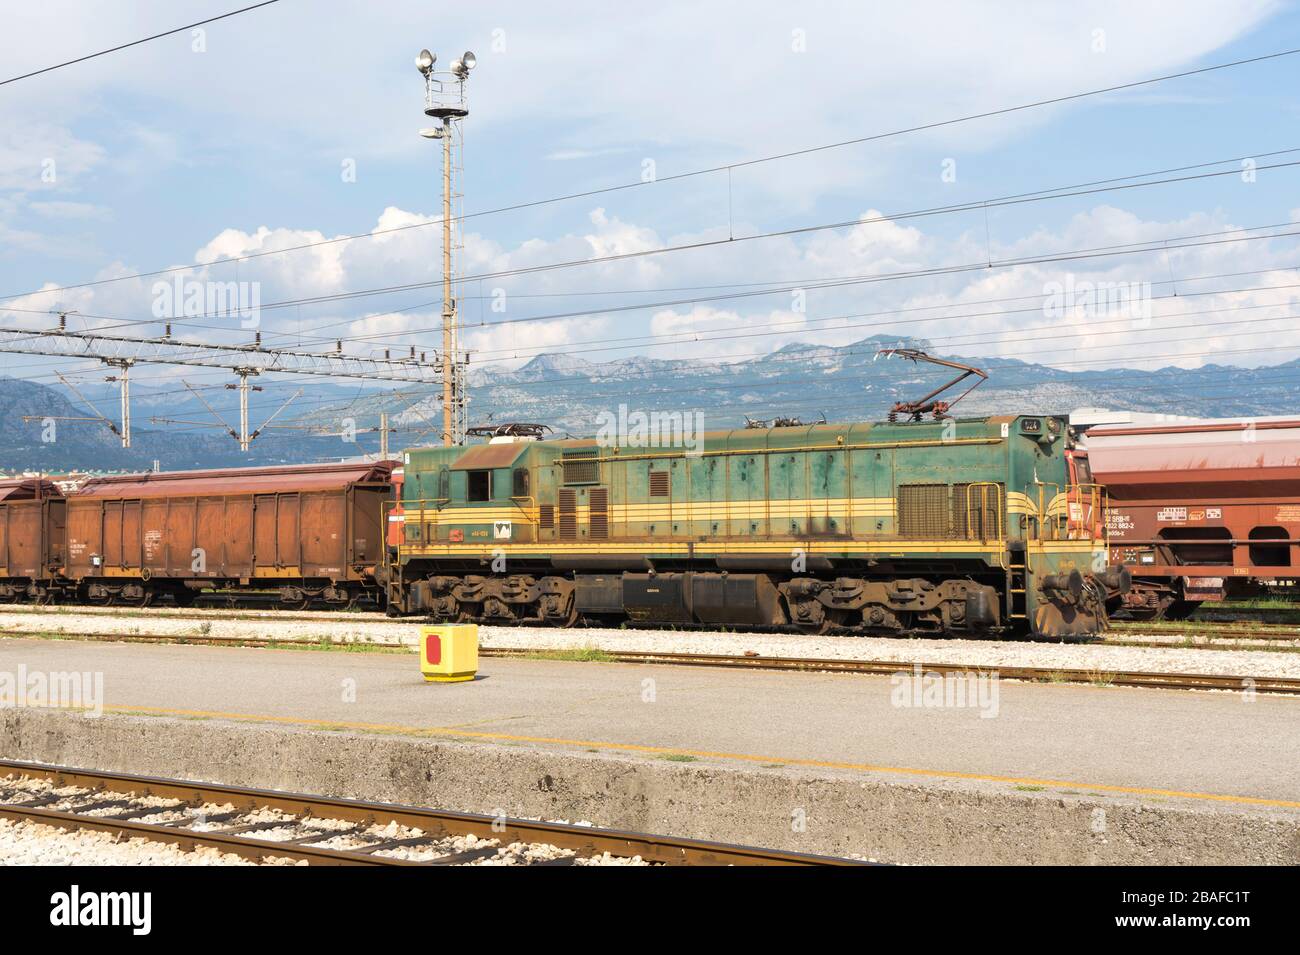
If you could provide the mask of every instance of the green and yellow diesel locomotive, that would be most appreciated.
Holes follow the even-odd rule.
[[[400,492],[389,515],[391,558],[384,575],[390,612],[426,614],[441,620],[564,626],[630,622],[860,634],[1085,637],[1105,629],[1105,598],[1125,585],[1124,571],[1108,564],[1101,488],[1076,480],[1066,420],[1057,416],[1019,415],[889,423],[799,424],[703,433],[691,446],[657,446],[644,440],[548,439],[506,432],[475,445],[411,449],[404,455]]]

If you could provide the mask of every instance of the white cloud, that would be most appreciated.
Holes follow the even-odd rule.
[[[1086,370],[1108,362],[1123,365],[1179,364],[1189,368],[1207,362],[1267,364],[1300,354],[1300,332],[1293,313],[1300,303],[1300,285],[1289,240],[1273,240],[970,272],[918,280],[817,287],[811,281],[801,295],[777,283],[772,294],[709,302],[730,272],[708,256],[664,255],[497,280],[500,286],[461,286],[462,345],[476,354],[476,368],[517,366],[544,352],[566,350],[595,362],[633,352],[655,357],[735,359],[763,354],[795,342],[840,346],[876,334],[930,338],[940,352],[978,356],[998,355]],[[391,206],[377,217],[375,230],[417,226],[370,239],[319,246],[309,252],[258,259],[262,303],[393,285],[393,263],[427,266],[429,286],[388,295],[263,312],[262,330],[267,344],[347,340],[354,354],[376,354],[381,348],[435,350],[441,347],[436,265],[437,221]],[[819,234],[748,244],[745,276],[769,276],[772,281],[877,275],[900,269],[949,265],[971,261],[971,237],[942,238],[914,226],[881,223],[854,227],[844,242]],[[992,248],[995,258],[1033,256],[1234,229],[1220,215],[1196,214],[1172,221],[1144,220],[1123,209],[1099,204],[1060,225]],[[667,237],[593,209],[584,234],[522,241],[507,249],[472,232],[465,237],[462,275],[691,241],[691,235]],[[193,276],[229,281],[237,271],[218,256],[246,254],[322,240],[321,233],[262,227],[251,233],[226,229],[198,250]],[[1053,283],[1109,283],[1139,288],[1144,311],[1070,309],[1056,316],[1045,307]],[[89,316],[142,314],[152,280],[132,280],[58,295],[57,302]],[[205,339],[246,340],[248,333],[218,317],[195,322]],[[610,305],[687,299],[697,286],[702,302],[604,312]],[[34,295],[15,306],[47,310],[54,299]],[[1201,281],[1200,276],[1262,270],[1263,274]],[[572,295],[585,287],[641,294]],[[99,275],[107,279],[129,271],[119,263]]]

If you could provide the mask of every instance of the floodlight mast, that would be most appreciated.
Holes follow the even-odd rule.
[[[475,55],[468,50],[452,62],[449,73],[435,74],[436,55],[424,48],[416,58],[417,68],[425,78],[425,115],[441,121],[441,126],[422,129],[420,133],[424,138],[442,140],[443,166],[443,239],[442,262],[443,288],[442,325],[443,349],[442,361],[443,383],[443,445],[463,444],[465,436],[467,397],[465,391],[464,363],[459,352],[457,303],[453,295],[452,175],[453,171],[452,153],[453,125],[468,115],[464,89],[466,79],[477,63]]]

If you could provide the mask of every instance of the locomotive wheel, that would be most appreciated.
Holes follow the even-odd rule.
[[[847,626],[848,613],[841,610],[826,609],[822,620],[816,623],[802,623],[795,619],[794,624],[801,633],[811,635],[823,635],[831,633]]]
[[[548,626],[559,628],[565,628],[572,627],[577,621],[579,616],[576,605],[576,600],[570,600],[568,609],[566,614],[560,616],[544,617],[544,624]]]

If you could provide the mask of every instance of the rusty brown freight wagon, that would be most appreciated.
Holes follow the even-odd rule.
[[[391,493],[389,481],[393,461],[144,474],[92,479],[67,501],[67,576],[79,582],[81,598],[97,603],[148,604],[155,596],[168,594],[179,604],[189,604],[201,590],[232,588],[278,591],[282,604],[304,607],[313,598],[343,605],[376,590],[375,572],[384,562],[383,508]]]
[[[44,479],[20,479],[0,482],[0,600],[33,599],[44,604],[52,599],[65,583],[60,572],[64,561],[64,526],[66,501],[58,487]]]
[[[1300,419],[1291,416],[1244,419],[1186,420],[1147,426],[1098,426],[1087,431],[1086,440],[1092,475],[1108,489],[1107,520],[1111,550],[1131,571],[1134,584],[1122,603],[1132,616],[1182,618],[1205,602],[1260,596],[1300,579]]]

